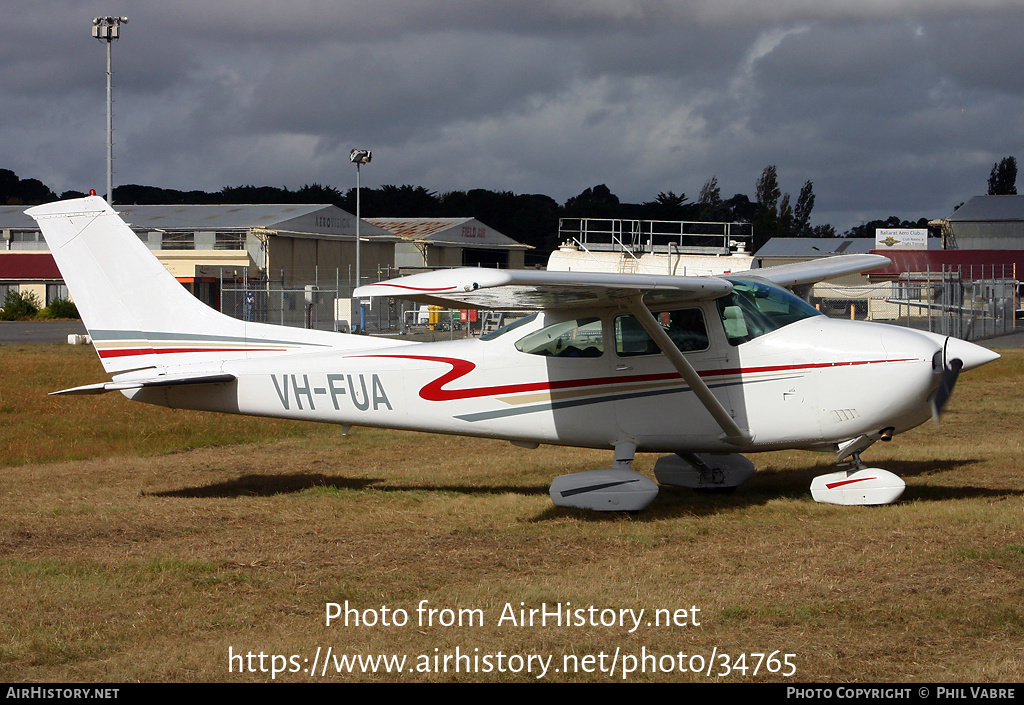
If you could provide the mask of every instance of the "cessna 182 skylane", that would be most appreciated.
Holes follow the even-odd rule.
[[[556,505],[603,510],[640,510],[656,497],[659,485],[630,468],[636,451],[667,453],[653,469],[661,485],[731,489],[749,479],[755,466],[740,453],[792,448],[833,452],[844,469],[815,478],[810,489],[815,500],[843,504],[878,504],[896,501],[906,485],[896,474],[863,465],[859,455],[877,440],[887,440],[932,418],[948,398],[959,371],[983,365],[999,356],[969,342],[887,325],[828,319],[784,287],[800,290],[822,279],[882,266],[888,261],[876,255],[849,255],[725,276],[701,277],[474,269],[439,270],[360,287],[356,296],[394,296],[453,306],[535,311],[481,339],[420,343],[245,322],[217,313],[186,292],[104,200],[91,197],[36,206],[28,211],[38,222],[112,381],[60,391],[55,394],[96,394],[118,390],[130,399],[164,406],[506,439],[526,448],[545,443],[614,450],[612,467],[556,477],[549,492]]]

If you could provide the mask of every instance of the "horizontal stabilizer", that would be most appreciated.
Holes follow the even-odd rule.
[[[153,378],[136,380],[116,381],[86,385],[50,393],[50,395],[89,395],[100,394],[112,391],[118,391],[148,387],[208,384],[220,384],[232,382],[237,378],[230,374],[209,374],[202,375],[174,376],[170,375]]]

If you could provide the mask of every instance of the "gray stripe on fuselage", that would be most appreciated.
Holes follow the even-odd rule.
[[[596,398],[567,400],[537,404],[525,407],[514,408],[460,415],[455,416],[456,419],[472,422],[481,421],[512,416],[600,403],[687,392],[692,392],[691,387],[656,390],[647,390],[609,395]],[[723,388],[738,385],[798,378],[804,375],[789,375],[789,376],[755,380],[727,382],[709,385],[709,389]]]
[[[141,341],[156,340],[166,340],[199,341],[211,343],[248,343],[271,344],[308,345],[327,347],[332,347],[322,343],[313,343],[291,340],[279,340],[233,336],[214,336],[207,334],[133,331],[125,330],[90,330],[89,332],[93,340],[105,341],[110,340],[137,340]]]

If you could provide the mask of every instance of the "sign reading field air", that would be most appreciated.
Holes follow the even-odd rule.
[[[928,229],[876,229],[876,250],[894,249],[907,250],[927,250]]]

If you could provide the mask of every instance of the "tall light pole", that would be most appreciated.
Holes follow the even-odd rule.
[[[92,36],[98,40],[106,42],[106,109],[107,146],[106,195],[108,203],[113,203],[112,188],[113,160],[112,153],[113,133],[112,120],[112,70],[111,66],[112,50],[112,43],[119,38],[120,25],[128,22],[128,17],[98,17],[93,19]]]
[[[372,158],[372,152],[368,150],[353,149],[350,153],[350,161],[356,165],[357,171],[356,204],[356,287],[360,286],[361,282],[360,230],[361,215],[360,192],[360,174],[361,166],[370,162]],[[359,320],[360,332],[364,331],[363,308],[361,302],[359,304]]]

